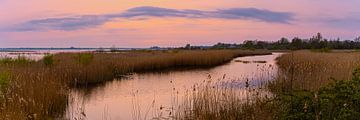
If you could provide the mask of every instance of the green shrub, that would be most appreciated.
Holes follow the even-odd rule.
[[[54,56],[50,54],[46,55],[45,55],[43,59],[43,63],[47,66],[50,66],[54,64],[54,57],[53,59]]]
[[[8,72],[0,72],[0,91],[1,91],[7,87],[10,81],[10,73]]]
[[[293,91],[289,93],[283,93],[278,96],[280,99],[279,103],[283,106],[279,116],[282,119],[343,119],[355,119],[360,118],[360,69],[357,69],[353,74],[353,79],[348,81],[343,80],[339,81],[335,81],[334,83],[324,87],[320,88],[320,90],[316,92],[306,91],[307,90],[301,91]]]
[[[86,65],[90,63],[93,59],[93,54],[91,53],[81,53],[77,55],[77,60],[79,64]]]

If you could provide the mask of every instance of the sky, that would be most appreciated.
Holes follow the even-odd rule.
[[[172,47],[185,46],[186,44],[199,45],[211,45],[219,42],[232,43],[241,43],[245,40],[258,40],[275,41],[283,37],[291,38],[295,37],[308,38],[319,32],[328,38],[353,39],[360,35],[360,0],[348,0],[344,1],[336,0],[0,0],[0,48],[19,47],[119,47],[127,48],[159,46],[164,47]]]

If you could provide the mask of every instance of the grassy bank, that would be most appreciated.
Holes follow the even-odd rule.
[[[245,100],[238,97],[239,93],[230,88],[218,88],[208,84],[197,89],[191,93],[190,97],[186,98],[183,108],[176,115],[178,119],[191,119],[216,120],[229,119],[233,120],[244,119],[261,120],[284,119],[315,119],[319,120],[336,119],[358,119],[360,115],[360,68],[360,52],[340,52],[342,51],[330,52],[295,51],[295,52],[282,55],[276,60],[279,67],[279,71],[277,79],[268,83],[268,90],[274,94],[270,97],[259,96],[258,92],[264,88],[245,88],[248,93]]]
[[[255,55],[264,55],[269,53],[265,51],[249,51],[227,50],[208,50],[204,51],[133,51],[113,53],[64,53],[53,55],[47,55],[42,60],[37,62],[25,59],[12,59],[0,60],[0,86],[1,84],[0,99],[1,103],[0,110],[0,119],[47,119],[60,117],[66,109],[68,100],[68,92],[70,88],[79,85],[93,84],[110,80],[132,72],[140,72],[173,68],[190,67],[208,67],[223,64],[230,61],[235,57]]]
[[[322,52],[300,51],[295,51],[277,58],[277,63],[281,71],[280,71],[276,85],[281,85],[279,86],[274,86],[274,88],[280,88],[283,86],[292,87],[292,89],[307,90],[318,90],[322,86],[326,85],[334,81],[331,79],[342,80],[351,80],[353,71],[360,66],[360,52],[339,51],[331,52]],[[283,89],[289,89],[288,87]]]
[[[352,51],[315,52],[305,51],[296,51],[282,56],[277,59],[277,64],[279,65],[280,71],[276,80],[269,85],[270,89],[275,95],[271,103],[273,106],[273,115],[275,118],[288,119],[356,119],[360,117],[360,97],[359,99],[360,91],[360,69],[360,52]]]

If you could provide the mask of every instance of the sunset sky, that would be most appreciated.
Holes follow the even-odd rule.
[[[166,46],[170,47],[175,46],[183,46],[188,43],[196,45],[211,45],[218,42],[235,43],[240,43],[246,40],[262,40],[275,41],[282,37],[300,37],[307,38],[319,32],[329,38],[333,38],[352,39],[360,35],[360,0],[348,0],[344,1],[338,0],[0,0],[0,47],[68,47],[72,46],[77,47],[135,47]]]

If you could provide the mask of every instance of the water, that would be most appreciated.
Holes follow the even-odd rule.
[[[86,49],[28,49],[22,48],[24,49],[0,49],[0,58],[16,58],[20,56],[28,58],[34,60],[39,60],[43,58],[46,54],[51,54],[62,53],[66,52],[67,53],[74,53],[83,52],[94,51],[96,50]]]
[[[16,58],[20,56],[28,58],[34,60],[39,60],[43,58],[46,54],[67,53],[77,53],[82,52],[101,51],[109,51],[113,49],[118,50],[127,50],[140,49],[138,48],[0,48],[0,58]]]
[[[135,117],[139,117],[142,119],[150,119],[156,116],[168,114],[167,108],[181,104],[182,100],[187,90],[191,89],[195,85],[201,84],[206,80],[220,80],[221,85],[236,87],[238,88],[239,92],[244,92],[245,81],[249,79],[250,86],[260,87],[263,83],[273,78],[277,72],[277,67],[275,63],[275,58],[282,54],[278,53],[274,53],[273,55],[241,57],[235,59],[230,63],[209,69],[186,70],[135,74],[131,75],[127,79],[110,81],[99,86],[72,90],[70,94],[70,104],[66,113],[66,116],[71,119],[79,118],[83,118],[91,120],[109,119],[126,120],[135,119]],[[251,61],[266,61],[266,63],[255,63]],[[250,61],[249,63],[238,62],[240,61]],[[160,110],[159,108],[166,108]]]

